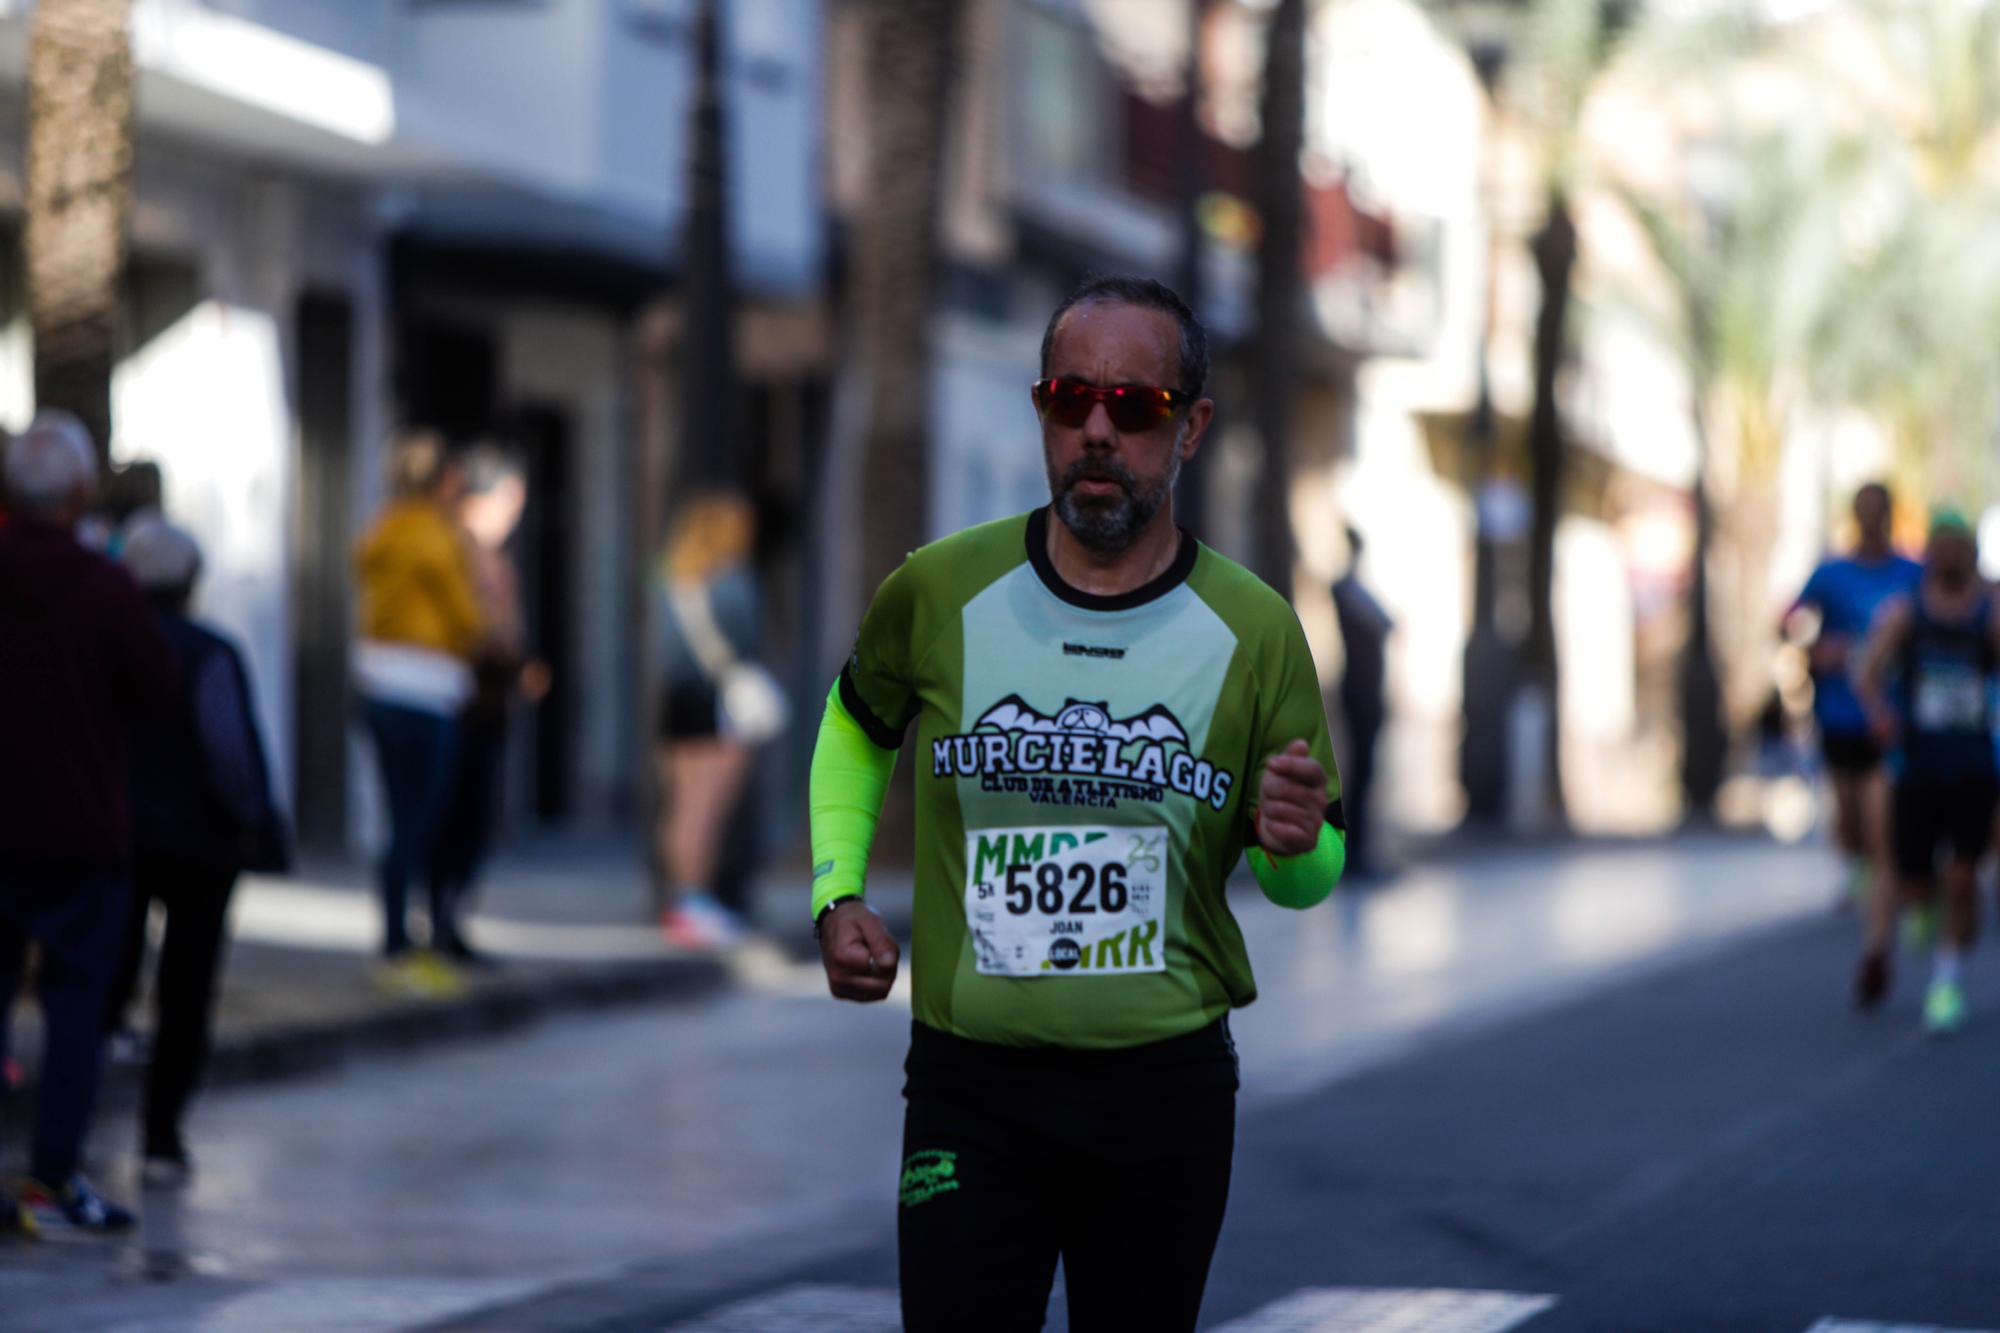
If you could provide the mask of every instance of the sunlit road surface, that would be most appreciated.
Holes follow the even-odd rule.
[[[458,1320],[458,1327],[620,1327],[716,1325],[730,1302],[764,1298],[769,1327],[878,1327],[885,1282],[893,1283],[892,1209],[908,999],[862,1008],[828,1001],[814,969],[766,950],[743,960],[741,988],[701,1004],[562,1019],[507,1039],[359,1066],[309,1082],[217,1094],[198,1106],[191,1130],[200,1176],[185,1197],[147,1196],[141,1241],[0,1249],[0,1328],[391,1329]],[[1558,1024],[1585,998],[1700,969],[1704,956],[1783,924],[1829,917],[1831,870],[1823,851],[1720,839],[1619,849],[1515,849],[1411,875],[1301,915],[1237,895],[1263,996],[1233,1019],[1246,1079],[1238,1181],[1209,1308],[1245,1327],[1376,1328],[1355,1313],[1413,1299],[1474,1311],[1464,1318],[1521,1322],[1552,1299],[1545,1289],[1513,1281],[1478,1297],[1452,1274],[1396,1271],[1326,1283],[1327,1266],[1302,1254],[1287,1275],[1279,1246],[1250,1261],[1235,1242],[1303,1208],[1255,1151],[1259,1124],[1282,1125],[1339,1100],[1342,1086],[1528,1023]],[[111,1123],[97,1137],[101,1151],[123,1151],[130,1129]],[[1846,1023],[1836,974],[1826,978],[1828,1022]],[[858,1322],[838,1322],[811,1298],[855,1304]],[[804,1323],[770,1309],[806,1289]],[[118,1160],[106,1183],[130,1195],[129,1161]],[[1310,1148],[1289,1150],[1291,1168],[1316,1170]],[[1230,1277],[1231,1264],[1258,1274],[1255,1293]]]

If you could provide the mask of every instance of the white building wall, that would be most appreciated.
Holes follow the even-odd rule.
[[[742,280],[762,290],[798,293],[815,287],[823,267],[821,120],[824,96],[821,48],[824,37],[820,0],[740,0],[727,7],[731,73],[729,88],[732,235],[743,261]]]
[[[562,197],[584,198],[601,185],[598,150],[603,76],[601,33],[611,5],[565,3],[429,6],[408,25],[406,58],[397,81],[398,136],[505,179]]]
[[[168,512],[203,544],[207,564],[196,609],[243,645],[256,690],[260,718],[279,788],[289,796],[295,789],[291,601],[299,428],[293,409],[297,376],[292,335],[298,298],[311,285],[346,290],[356,273],[364,279],[354,310],[357,341],[379,358],[383,312],[378,283],[369,281],[375,247],[365,209],[349,194],[322,191],[317,197],[293,181],[233,175],[210,164],[153,156],[141,177],[136,245],[192,259],[204,298],[164,332],[126,358],[114,372],[112,455],[118,462],[150,458],[163,466]],[[380,386],[356,375],[356,441],[373,441],[382,412]],[[373,463],[373,447],[355,451]]]
[[[603,76],[593,93],[599,129],[592,165],[610,208],[660,228],[663,254],[666,228],[683,211],[688,154],[688,113],[694,89],[693,49],[690,34],[640,28],[625,14],[615,14],[595,34]]]

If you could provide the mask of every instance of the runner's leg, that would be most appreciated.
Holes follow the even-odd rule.
[[[1949,830],[1950,856],[1943,873],[1944,917],[1938,943],[1937,976],[1956,985],[1963,959],[1977,938],[1976,866],[1993,819],[1993,790],[1988,784],[1966,783],[1954,786]]]
[[[1867,771],[1844,766],[1831,769],[1835,801],[1834,833],[1836,846],[1844,856],[1851,858],[1865,855],[1868,847],[1866,828],[1867,816],[1865,791],[1869,775]]]
[[[1067,1194],[1063,1217],[1063,1260],[1071,1328],[1079,1333],[1116,1329],[1191,1330],[1196,1326],[1211,1260],[1226,1208],[1233,1154],[1235,1090],[1225,1086],[1177,1087],[1154,1102],[1152,1123],[1133,1130],[1108,1161],[1091,1162],[1085,1182]]]
[[[675,742],[668,753],[669,807],[664,850],[669,884],[674,892],[711,888],[721,827],[747,779],[750,755],[747,747],[733,741],[716,738]]]
[[[991,1099],[932,1089],[909,1091],[898,1212],[899,1269],[904,1327],[911,1333],[955,1333],[959,1330],[1031,1331],[1043,1327],[1058,1254],[1057,1224],[1050,1204],[1067,1208],[1076,1193],[1046,1189],[1051,1146],[1009,1120]],[[1142,1321],[1125,1327],[1152,1327]]]
[[[1886,803],[1889,809],[1889,836],[1894,874],[1877,876],[1870,896],[1862,956],[1854,982],[1854,1001],[1863,1008],[1872,1008],[1887,995],[1891,979],[1891,949],[1902,900],[1929,892],[1936,841],[1926,807],[1927,793],[1911,782],[1896,783]]]

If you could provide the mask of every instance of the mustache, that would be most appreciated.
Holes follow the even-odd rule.
[[[1137,484],[1135,476],[1122,464],[1110,459],[1083,458],[1070,465],[1061,476],[1060,489],[1066,493],[1082,481],[1103,481],[1118,485],[1129,497],[1135,495]]]

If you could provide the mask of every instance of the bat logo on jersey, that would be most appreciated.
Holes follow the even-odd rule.
[[[1041,734],[1076,733],[1104,736],[1123,741],[1140,740],[1175,741],[1186,747],[1190,739],[1174,714],[1159,704],[1132,718],[1120,720],[1111,719],[1106,704],[1070,700],[1054,719],[1040,713],[1013,694],[986,712],[975,725],[975,731],[984,729]]]
[[[1024,793],[1037,803],[1115,808],[1120,798],[1161,802],[1169,791],[1224,809],[1235,775],[1192,753],[1189,734],[1172,711],[1159,703],[1125,719],[1113,716],[1106,702],[1069,699],[1052,715],[1040,711],[1016,695],[1009,695],[980,715],[971,732],[932,740],[934,778],[980,778],[983,790]]]

